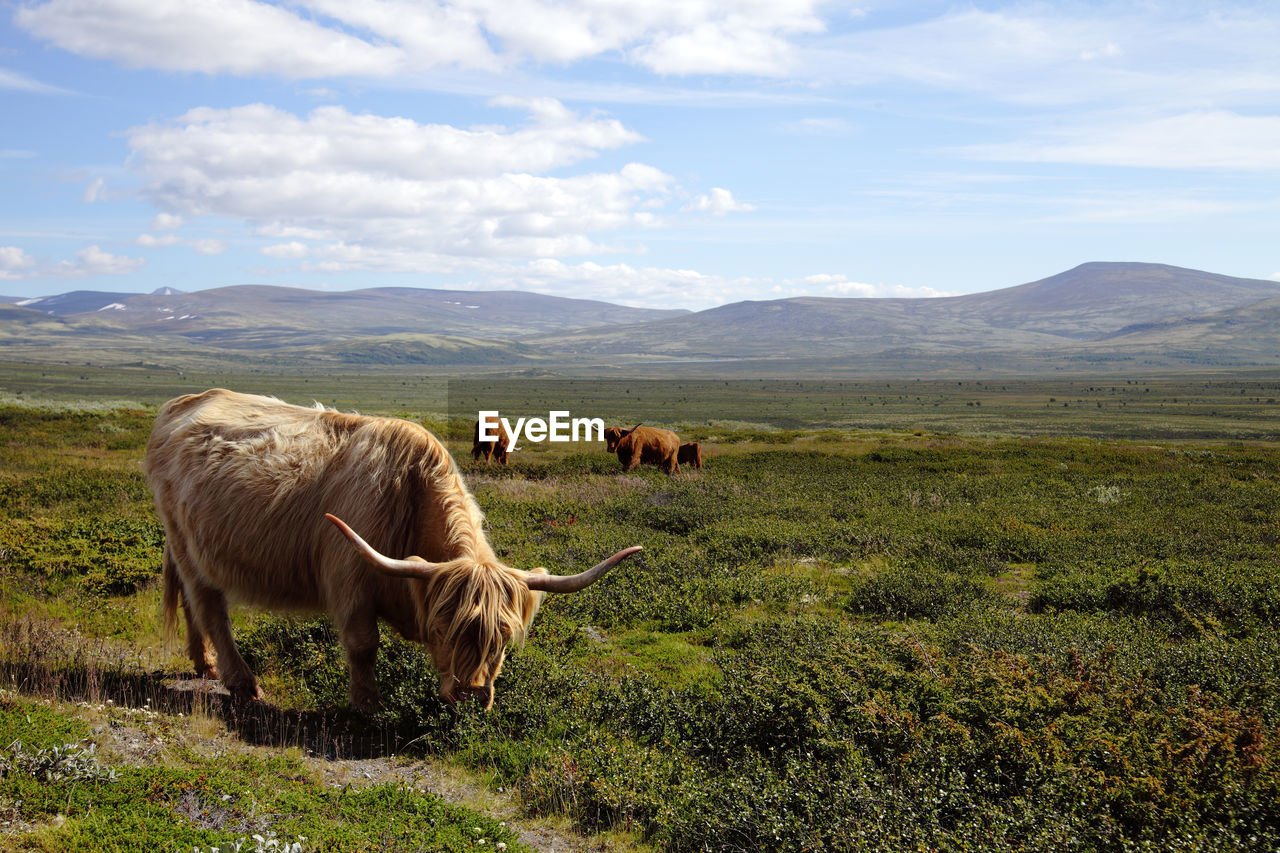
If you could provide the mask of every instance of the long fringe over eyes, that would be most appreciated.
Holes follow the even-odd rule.
[[[448,654],[447,668],[461,681],[468,682],[485,662],[498,662],[508,642],[523,644],[529,626],[541,605],[544,593],[530,590],[519,572],[500,565],[483,565],[470,560],[456,560],[438,565],[430,578],[415,586],[420,599],[418,611],[422,636],[429,637],[432,645],[441,644]]]

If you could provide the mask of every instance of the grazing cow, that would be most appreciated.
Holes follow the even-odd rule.
[[[677,456],[680,442],[676,433],[670,430],[648,427],[637,425],[629,430],[623,431],[614,444],[614,449],[625,471],[631,471],[640,464],[650,464],[660,467],[669,475],[674,475],[678,468]],[[606,429],[606,442],[610,432]]]
[[[687,464],[697,469],[701,469],[703,465],[703,457],[700,443],[696,442],[688,442],[680,445],[678,449],[677,460],[679,464]]]
[[[480,434],[481,422],[477,419],[473,432],[473,444],[472,453],[473,461],[478,463],[482,456],[486,463],[493,459],[503,466],[508,465],[508,447],[510,443],[510,435],[500,419],[488,421],[488,431],[490,435],[498,435],[497,439],[482,440]]]
[[[275,399],[216,389],[173,399],[161,407],[147,445],[144,467],[166,535],[163,557],[164,608],[167,624],[174,625],[180,600],[187,628],[187,650],[198,674],[221,678],[236,700],[262,697],[257,682],[235,646],[228,619],[228,599],[279,609],[326,612],[334,623],[347,655],[352,703],[368,709],[379,702],[374,676],[379,620],[429,648],[440,678],[440,696],[448,703],[472,698],[488,709],[509,641],[522,639],[546,592],[574,592],[590,584],[638,548],[624,549],[585,573],[554,577],[542,568],[524,572],[499,562],[484,534],[482,514],[444,446],[421,426],[404,420],[361,416],[286,404]],[[397,560],[384,553],[416,555]]]

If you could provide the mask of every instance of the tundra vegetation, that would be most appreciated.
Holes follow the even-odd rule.
[[[586,591],[546,601],[524,648],[512,650],[491,712],[443,706],[427,653],[386,631],[377,671],[385,708],[369,716],[349,709],[342,647],[328,622],[242,610],[233,615],[238,642],[269,696],[266,704],[237,708],[186,683],[181,643],[163,641],[158,615],[161,532],[138,466],[155,403],[125,378],[96,392],[131,405],[22,402],[0,407],[0,665],[0,847],[42,850],[193,849],[253,838],[327,850],[520,849],[515,835],[496,820],[449,806],[398,776],[332,782],[341,762],[446,761],[515,796],[524,815],[555,815],[617,847],[673,850],[856,849],[1276,850],[1280,835],[1280,451],[1265,431],[1276,379],[1167,379],[1138,394],[1132,410],[1081,428],[1087,380],[983,392],[983,429],[941,431],[943,420],[964,421],[977,392],[966,383],[948,396],[937,382],[938,420],[842,427],[704,411],[696,400],[664,421],[707,451],[706,468],[669,477],[651,468],[624,474],[602,445],[544,445],[501,467],[469,467],[470,420],[447,423],[387,400],[380,411],[425,418],[427,427],[452,436],[501,558],[512,564],[579,568],[623,545],[644,544],[644,554]],[[1067,418],[1018,429],[1032,395]],[[845,401],[841,418],[880,417],[878,401]],[[800,411],[815,415],[835,393],[815,386]]]

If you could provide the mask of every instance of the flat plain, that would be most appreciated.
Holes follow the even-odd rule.
[[[1274,850],[1280,842],[1280,517],[1279,374],[1273,371],[1106,377],[815,380],[627,379],[497,376],[199,374],[13,364],[0,372],[0,673],[9,687],[0,700],[0,848],[25,850],[202,849],[233,842],[331,850],[508,849],[827,850]],[[569,572],[629,544],[645,545],[644,555],[581,594],[548,599],[525,646],[511,653],[492,713],[442,707],[426,652],[385,631],[378,670],[386,707],[372,716],[347,709],[341,647],[327,622],[240,609],[233,618],[242,651],[263,678],[268,700],[247,712],[194,685],[177,641],[164,638],[157,615],[160,533],[138,465],[155,407],[169,396],[214,385],[417,420],[448,437],[489,522],[491,542],[510,564]],[[524,415],[562,408],[614,422],[672,426],[708,449],[707,467],[670,478],[650,468],[624,474],[602,445],[530,445],[506,468],[472,466],[462,441],[478,403]]]

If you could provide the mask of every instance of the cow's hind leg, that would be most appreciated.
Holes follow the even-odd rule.
[[[263,695],[251,671],[239,653],[232,636],[225,596],[218,590],[202,584],[198,580],[188,579],[184,585],[184,602],[189,620],[199,626],[203,634],[213,645],[216,651],[219,671],[224,685],[235,700],[260,699]]]
[[[215,679],[219,677],[209,643],[193,617],[191,610],[184,595],[182,603],[182,607],[186,628],[186,646],[196,674],[199,678]]]
[[[368,711],[376,710],[381,703],[375,677],[375,669],[379,640],[379,635],[376,616],[360,613],[349,616],[344,623],[338,626],[340,638],[345,650],[349,669],[351,702],[355,707]]]
[[[183,589],[182,579],[184,572],[180,562],[181,547],[180,540],[175,534],[168,534],[163,553],[163,614],[167,629],[176,630],[177,608],[181,605],[186,631],[186,650],[198,677],[217,679],[215,665],[205,635],[194,618]]]

